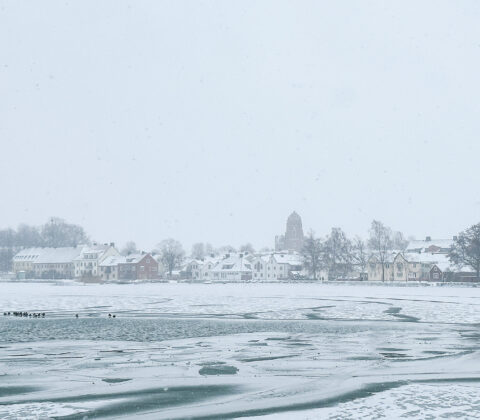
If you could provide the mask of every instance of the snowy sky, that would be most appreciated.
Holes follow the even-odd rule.
[[[333,226],[343,227],[348,234],[365,234],[373,217],[408,235],[445,237],[480,221],[480,100],[480,3],[476,1],[209,1],[0,1],[0,228],[24,223],[41,224],[54,215],[82,225],[95,240],[122,243],[132,238],[145,249],[168,237],[178,238],[188,248],[195,241],[237,245],[250,241],[257,247],[273,245],[273,236],[283,231],[287,214],[295,209],[303,218],[304,227],[323,235]]]

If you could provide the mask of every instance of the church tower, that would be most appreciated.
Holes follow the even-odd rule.
[[[302,248],[303,248],[304,236],[301,217],[294,211],[288,218],[287,220],[285,238],[285,244],[284,246],[286,250],[291,250],[301,252]]]

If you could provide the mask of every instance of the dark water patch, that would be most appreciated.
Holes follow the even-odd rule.
[[[336,406],[342,403],[347,403],[355,400],[369,397],[375,394],[397,388],[408,384],[408,381],[398,381],[396,382],[387,382],[368,384],[356,390],[348,392],[331,397],[308,402],[284,405],[254,409],[249,409],[238,411],[233,411],[220,414],[196,416],[188,417],[192,420],[208,420],[228,419],[276,414],[292,411],[298,411],[315,409]]]
[[[291,337],[270,337],[265,339],[267,340],[265,341],[286,341],[291,339]]]
[[[381,355],[386,358],[390,359],[394,359],[405,358],[409,357],[409,356],[403,353],[389,352],[380,352]]]
[[[28,386],[11,386],[1,387],[0,385],[0,398],[3,397],[7,397],[15,395],[27,394],[32,392],[36,392],[42,389],[38,387]]]
[[[395,314],[392,316],[394,316],[404,322],[419,322],[420,320],[421,319],[413,316],[401,314]]]
[[[157,388],[121,393],[115,393],[88,395],[60,401],[58,399],[48,400],[52,402],[77,402],[81,401],[122,400],[117,402],[109,403],[104,406],[84,412],[78,413],[71,415],[54,417],[57,419],[68,420],[82,420],[86,418],[102,418],[107,417],[111,418],[128,417],[132,417],[147,412],[158,411],[172,407],[195,403],[222,396],[231,395],[239,392],[237,386],[229,386],[212,385],[210,386],[193,386],[166,388]]]
[[[341,335],[371,331],[373,322],[345,320],[338,322],[334,320],[277,320],[213,319],[157,318],[119,318],[112,320],[104,317],[72,319],[60,318],[46,319],[39,323],[35,320],[26,320],[19,322],[2,318],[0,320],[0,342],[7,343],[15,343],[41,341],[62,340],[74,341],[76,340],[157,342],[164,340],[197,338],[249,333],[269,333],[273,335],[277,333],[296,334],[300,333],[318,335],[318,334]],[[375,328],[379,333],[392,331],[392,323],[376,323]],[[267,345],[264,343],[256,345]]]
[[[413,380],[410,382],[415,383],[425,383],[429,384],[434,383],[432,384],[439,383],[437,384],[452,383],[480,383],[480,377],[459,377],[457,378],[445,378],[425,379]]]
[[[300,340],[296,340],[294,341],[289,341],[286,343],[290,346],[311,346],[313,345],[309,342],[304,341]]]
[[[408,349],[399,348],[381,347],[376,349],[380,351],[391,352],[397,352],[408,351]]]
[[[133,380],[130,378],[105,378],[101,381],[108,383],[120,383],[129,381]]]
[[[383,311],[384,313],[389,314],[398,314],[401,310],[401,308],[399,307],[392,307]]]
[[[204,366],[199,370],[199,374],[203,376],[207,376],[228,375],[234,375],[238,372],[238,368],[234,366],[232,366],[224,364],[213,364],[208,366]]]
[[[267,361],[290,358],[298,356],[299,355],[286,355],[282,356],[267,356],[263,357],[251,358],[240,359],[239,361],[244,362],[252,362]]]
[[[387,309],[382,312],[389,315],[391,315],[404,322],[418,322],[421,320],[418,318],[413,316],[402,314],[400,313],[402,309],[401,307],[391,307]]]
[[[324,317],[314,313],[308,313],[304,315],[308,318],[306,319],[322,320],[326,318]]]
[[[251,346],[268,346],[268,344],[264,342],[249,342],[248,345]]]
[[[199,366],[208,366],[216,364],[217,365],[221,365],[226,364],[226,362],[220,361],[216,361],[214,362],[201,362],[196,364]]]
[[[373,360],[377,360],[380,358],[373,356],[355,356],[347,358],[347,360],[358,361],[366,361]]]
[[[443,355],[448,354],[448,353],[444,351],[432,350],[426,350],[428,351],[423,351],[424,354],[439,355]]]

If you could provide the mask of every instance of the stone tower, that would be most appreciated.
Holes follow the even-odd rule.
[[[288,218],[287,221],[285,237],[285,242],[284,246],[286,250],[291,250],[301,252],[302,248],[303,248],[304,236],[301,217],[294,211]]]

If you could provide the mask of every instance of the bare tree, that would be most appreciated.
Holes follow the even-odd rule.
[[[161,261],[164,266],[168,272],[171,279],[173,270],[178,267],[184,259],[185,253],[180,242],[176,240],[169,238],[170,239],[163,240],[158,246],[161,257]]]
[[[15,236],[15,242],[18,247],[37,247],[42,246],[42,238],[40,234],[40,230],[38,227],[25,224],[20,224],[17,229]]]
[[[374,220],[372,223],[370,231],[370,237],[368,243],[371,250],[377,258],[382,268],[382,281],[385,281],[385,266],[387,262],[389,254],[393,248],[392,232],[390,228],[386,227],[382,222]]]
[[[192,258],[199,259],[203,259],[205,256],[206,251],[205,250],[205,244],[200,242],[198,243],[193,244],[191,254]]]
[[[205,253],[206,255],[210,255],[215,253],[213,246],[209,243],[205,243]]]
[[[480,223],[475,225],[474,225],[459,234],[455,240],[449,255],[450,261],[460,268],[464,266],[467,266],[471,268],[475,271],[477,281],[480,280]]]
[[[87,235],[81,226],[67,223],[61,218],[52,217],[49,222],[42,226],[41,230],[41,234],[43,245],[49,247],[59,247],[76,246],[83,243],[87,243],[88,241]]]
[[[341,278],[345,278],[352,270],[353,265],[352,256],[352,244],[343,231],[339,228],[332,228],[331,233],[323,243],[322,258],[324,264],[328,271],[329,280]]]
[[[243,245],[239,248],[240,252],[252,254],[256,252],[255,251],[252,244],[251,243],[247,243]]]
[[[216,252],[219,254],[229,253],[236,252],[236,250],[233,246],[227,245],[225,245],[218,248],[217,248]]]
[[[321,268],[321,257],[323,248],[322,243],[320,239],[316,238],[313,231],[311,231],[305,240],[304,245],[302,251],[302,255],[305,267],[313,279],[317,279],[317,274]]]
[[[138,252],[138,250],[135,242],[133,241],[128,241],[122,249],[121,254],[124,255],[128,255],[133,254]]]
[[[392,244],[393,249],[403,251],[407,248],[409,242],[404,236],[402,232],[398,231],[394,232],[393,232],[392,236],[393,246]]]
[[[352,248],[352,253],[353,263],[359,268],[361,279],[366,270],[369,257],[369,254],[366,243],[358,236],[353,239]]]

